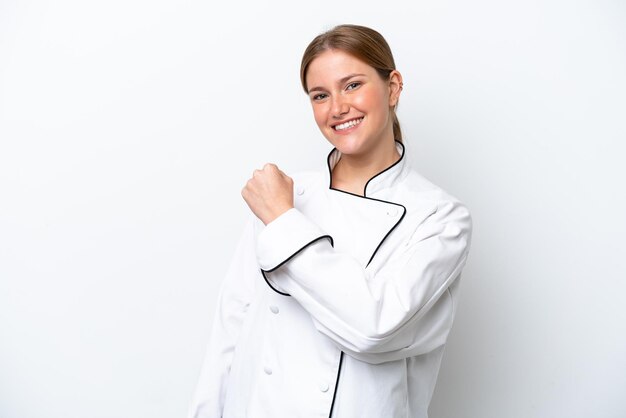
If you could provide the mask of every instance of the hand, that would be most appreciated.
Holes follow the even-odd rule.
[[[242,196],[254,214],[266,225],[283,213],[294,207],[293,196],[293,179],[288,176],[279,169],[275,164],[267,163],[262,170],[254,170],[252,178],[248,180],[241,192]]]

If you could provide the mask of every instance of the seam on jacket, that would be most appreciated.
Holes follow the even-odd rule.
[[[453,319],[456,315],[456,308],[454,299],[451,290],[450,292],[450,287],[449,285],[447,289],[446,289],[448,294],[450,298],[452,309],[452,317]]]

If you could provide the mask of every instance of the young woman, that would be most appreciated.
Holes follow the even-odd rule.
[[[456,308],[460,275],[467,258],[471,236],[471,216],[462,203],[411,169],[395,112],[403,85],[388,44],[378,32],[364,26],[340,25],[316,37],[305,50],[301,67],[301,84],[309,97],[318,128],[333,146],[321,171],[287,175],[271,163],[256,171],[241,192],[252,212],[221,288],[210,340],[189,418],[237,417],[262,418],[297,417],[378,418],[425,417]]]

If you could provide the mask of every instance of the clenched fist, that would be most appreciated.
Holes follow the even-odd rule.
[[[266,225],[283,213],[294,207],[293,196],[293,179],[288,176],[279,169],[275,164],[266,163],[261,170],[254,170],[252,178],[249,179],[240,193],[254,214]]]

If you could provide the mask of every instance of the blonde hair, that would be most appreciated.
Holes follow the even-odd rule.
[[[392,52],[387,42],[379,32],[364,26],[348,24],[342,24],[335,27],[315,37],[306,48],[301,61],[300,76],[303,89],[308,94],[308,88],[306,82],[306,73],[311,62],[322,53],[331,49],[341,50],[364,62],[374,68],[383,80],[388,80],[391,72],[396,69],[395,63]],[[392,109],[393,125],[393,134],[395,139],[402,142],[402,134],[399,121],[394,108]]]

